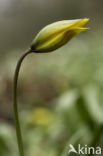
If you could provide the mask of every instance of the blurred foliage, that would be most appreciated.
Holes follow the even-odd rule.
[[[22,128],[22,132],[24,144],[25,152],[26,156],[42,156],[67,156],[68,154],[69,144],[73,144],[76,148],[78,144],[85,145],[85,144],[89,145],[92,141],[94,137],[96,129],[103,123],[103,103],[102,105],[103,97],[103,50],[102,39],[99,35],[90,33],[90,35],[85,36],[85,33],[68,44],[62,48],[53,53],[47,54],[33,54],[26,59],[21,70],[20,77],[18,92],[20,108],[20,120]],[[1,104],[0,113],[1,118],[0,125],[0,156],[8,156],[8,152],[10,156],[18,156],[18,152],[13,122],[12,107],[12,100],[11,93],[12,79],[17,59],[21,55],[21,51],[17,49],[10,54],[8,53],[5,57],[4,61],[1,63],[0,70],[1,68],[0,83]],[[97,145],[101,147],[103,146],[103,134]],[[69,155],[73,156],[73,153],[69,154]]]

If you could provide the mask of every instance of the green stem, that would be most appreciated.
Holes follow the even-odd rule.
[[[18,110],[17,101],[17,85],[19,73],[21,65],[22,62],[25,57],[32,52],[29,48],[20,58],[17,64],[15,71],[14,79],[13,92],[13,105],[14,115],[16,128],[17,142],[18,142],[19,154],[20,156],[24,156],[24,154],[23,145],[21,132],[19,120]]]

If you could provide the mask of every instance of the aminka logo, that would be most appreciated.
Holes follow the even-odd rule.
[[[82,147],[79,143],[77,149],[77,151],[71,143],[69,146],[69,149],[68,154],[73,153],[80,154],[84,155],[82,154],[92,154],[90,153],[98,155],[102,153],[101,147],[95,147],[97,148],[91,147],[89,147],[86,145]]]

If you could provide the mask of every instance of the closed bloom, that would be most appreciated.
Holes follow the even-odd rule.
[[[76,35],[83,31],[87,30],[87,28],[82,27],[87,23],[89,19],[87,18],[84,19],[70,20],[59,21],[51,24],[43,28],[37,35],[33,41],[31,47],[32,51],[39,53],[49,52],[53,51],[57,49],[65,44]]]

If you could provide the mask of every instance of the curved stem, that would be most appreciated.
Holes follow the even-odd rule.
[[[21,64],[23,60],[28,54],[32,53],[31,49],[28,49],[20,58],[17,64],[15,71],[14,79],[13,90],[13,107],[15,122],[16,128],[17,142],[18,142],[19,154],[20,156],[24,156],[23,144],[22,139],[20,126],[18,113],[17,100],[17,85],[19,73],[21,65]]]

